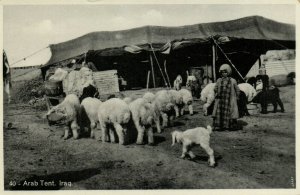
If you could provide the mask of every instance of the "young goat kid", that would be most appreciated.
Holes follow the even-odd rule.
[[[181,158],[183,158],[188,154],[192,159],[196,157],[195,156],[191,150],[191,148],[195,145],[200,145],[206,152],[209,156],[208,162],[210,167],[214,167],[215,165],[214,151],[213,150],[210,146],[210,135],[212,131],[211,125],[210,127],[208,124],[207,129],[206,129],[202,127],[198,127],[193,129],[189,129],[183,132],[181,131],[173,131],[172,134],[172,145],[173,147],[176,142],[183,144],[183,149],[182,153]]]

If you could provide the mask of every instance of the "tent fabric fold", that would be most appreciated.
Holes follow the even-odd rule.
[[[159,51],[164,54],[169,54],[171,50],[178,49],[182,47],[205,42],[209,42],[210,37],[218,35],[223,38],[216,39],[221,42],[225,43],[231,40],[229,37],[241,39],[254,40],[263,40],[286,41],[295,42],[295,27],[294,25],[277,22],[260,16],[252,16],[229,21],[208,23],[207,23],[174,27],[150,26],[141,27],[127,30],[115,31],[109,31],[93,32],[77,38],[65,42],[49,45],[52,55],[49,61],[43,66],[46,66],[60,62],[83,54],[91,50],[103,50],[109,48],[118,48],[122,47],[123,51],[133,53],[138,52],[138,53],[145,49],[151,50],[150,43],[154,49]],[[140,46],[146,46],[146,48]]]

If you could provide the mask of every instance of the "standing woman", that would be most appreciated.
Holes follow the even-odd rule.
[[[235,79],[230,77],[232,71],[230,66],[227,64],[223,64],[220,68],[219,73],[221,74],[221,78],[218,79],[215,86],[215,93],[216,95],[214,107],[212,117],[213,115],[213,122],[214,130],[220,130],[231,129],[236,128],[237,124],[237,120],[239,116],[238,109],[237,101],[239,96],[240,91],[237,85],[237,83]]]

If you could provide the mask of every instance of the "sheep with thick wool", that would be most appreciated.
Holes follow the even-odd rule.
[[[196,157],[195,156],[191,150],[191,148],[195,145],[200,145],[206,152],[209,156],[208,162],[210,167],[211,166],[215,166],[215,162],[214,153],[213,149],[210,146],[210,135],[212,132],[212,127],[208,125],[206,129],[202,127],[198,127],[193,129],[189,129],[183,132],[181,131],[174,131],[171,133],[172,137],[172,146],[174,146],[176,142],[180,143],[183,145],[183,149],[182,153],[181,158],[183,158],[188,154],[192,159]]]
[[[98,117],[98,109],[102,102],[99,99],[95,98],[88,97],[82,100],[81,105],[83,110],[86,114],[89,119],[90,123],[90,128],[91,132],[90,137],[93,138],[95,137],[95,131],[99,122]],[[98,136],[97,139],[99,139]]]
[[[208,114],[208,109],[214,101],[215,99],[215,92],[214,90],[216,83],[210,83],[206,85],[205,88],[202,89],[200,96],[201,101],[205,103],[203,106],[203,111],[205,116],[209,115]]]
[[[174,103],[174,108],[176,116],[177,117],[181,116],[180,115],[179,110],[183,107],[184,103],[183,102],[183,98],[180,92],[175,90],[168,90],[168,92],[170,97],[170,101],[173,105]]]
[[[179,89],[179,92],[182,98],[183,102],[183,106],[182,106],[180,111],[180,115],[183,115],[184,113],[184,109],[187,105],[190,115],[193,115],[193,98],[192,94],[189,90],[185,89],[181,89],[180,91]]]
[[[122,100],[128,104],[132,102],[133,100],[133,98],[131,97],[126,97]]]
[[[50,109],[46,115],[47,119],[50,121],[54,121],[65,125],[65,129],[64,138],[65,140],[69,138],[70,129],[72,130],[73,138],[78,140],[79,134],[78,130],[80,129],[79,124],[81,111],[81,107],[79,99],[76,95],[72,94],[68,94],[65,98],[61,103],[57,105]]]
[[[170,95],[167,90],[160,90],[162,91],[158,91],[155,95],[155,97],[152,103],[153,103],[156,111],[159,112],[163,120],[162,127],[166,127],[168,125],[169,117],[170,115],[170,120],[172,120],[172,112],[174,111],[174,107],[175,105],[170,101],[172,101]],[[158,133],[161,133],[161,129],[157,129]]]
[[[157,103],[154,103],[154,99],[156,98],[156,94],[155,96],[152,92],[146,92],[143,96],[142,98],[148,103],[150,103],[154,106],[154,110],[156,114],[156,117],[158,117],[154,119],[156,124],[157,132],[161,133],[160,118],[161,115],[160,110],[158,105],[157,107]]]
[[[247,83],[240,83],[242,84],[238,84],[239,89],[244,92],[247,98],[248,102],[251,102],[252,100],[256,95],[256,91],[255,89],[251,84]]]
[[[247,104],[249,100],[252,100],[256,93],[254,89],[251,85],[247,83],[243,83],[238,85],[241,91],[238,98],[238,104],[239,116],[242,117],[246,115],[250,115],[247,109]],[[209,83],[201,92],[201,102],[202,100],[205,104],[203,106],[203,111],[205,116],[206,116],[211,112],[212,112],[213,105],[212,105],[215,99],[216,94],[215,93],[215,83]]]
[[[124,101],[118,98],[112,98],[102,103],[101,104],[98,108],[98,118],[100,126],[102,133],[102,142],[109,141],[107,140],[108,134],[109,131],[110,142],[114,143],[116,142],[115,133],[117,134],[119,142],[120,145],[124,145],[126,141],[127,137],[127,125],[129,121],[131,118],[131,113],[128,104]]]
[[[136,144],[143,144],[143,139],[146,131],[148,138],[148,144],[150,145],[154,144],[153,131],[152,126],[155,122],[158,126],[159,124],[159,113],[155,108],[154,104],[148,103],[147,100],[146,100],[142,98],[138,98],[130,103],[129,106],[132,115],[132,119],[136,128],[138,132],[137,141],[136,139]]]
[[[147,102],[152,103],[154,101],[155,97],[155,95],[154,94],[150,92],[146,92],[143,96],[143,100],[144,98]]]

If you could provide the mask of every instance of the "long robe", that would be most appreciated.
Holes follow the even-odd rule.
[[[235,119],[239,118],[238,106],[237,102],[237,98],[239,95],[240,91],[237,85],[237,84],[236,80],[230,77],[226,77],[228,78],[219,78],[217,81],[214,89],[216,94],[215,103],[212,115],[214,119],[214,127],[225,128],[230,128],[230,120]]]

